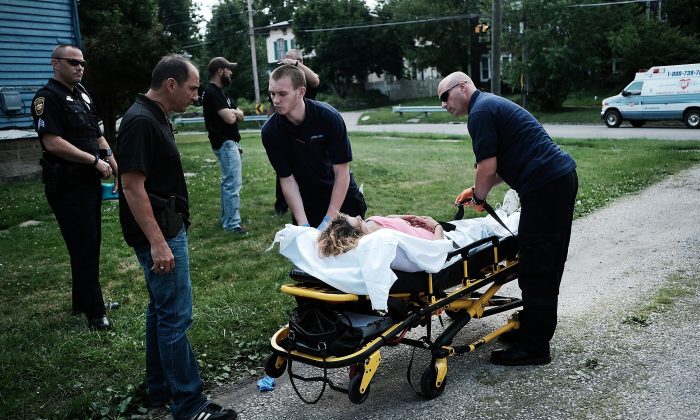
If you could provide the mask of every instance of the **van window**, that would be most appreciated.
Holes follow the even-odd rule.
[[[629,85],[628,86],[625,90],[629,95],[640,95],[642,90],[643,85],[644,81],[637,81],[639,82],[634,82]]]

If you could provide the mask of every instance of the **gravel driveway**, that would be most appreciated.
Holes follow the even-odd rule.
[[[489,352],[499,345],[492,342],[473,353],[448,359],[449,370],[445,392],[438,399],[427,401],[415,395],[405,379],[411,349],[404,346],[382,349],[382,363],[372,382],[369,398],[362,406],[350,403],[345,395],[328,391],[317,405],[306,405],[296,397],[286,377],[280,378],[274,392],[260,393],[252,382],[221,387],[213,392],[216,399],[237,409],[242,419],[391,419],[434,418],[517,419],[700,419],[700,359],[697,354],[700,341],[700,258],[697,253],[700,248],[700,166],[676,175],[635,195],[628,196],[593,214],[575,221],[566,273],[562,282],[559,310],[560,322],[553,341],[554,357],[552,364],[539,367],[499,367],[488,363]],[[504,316],[471,321],[457,337],[458,344],[502,322]],[[417,352],[413,378],[415,385],[429,358],[425,353]],[[309,397],[320,388],[315,384],[301,388]],[[510,284],[504,294],[518,295],[517,287]],[[346,373],[338,371],[335,376],[342,382]]]

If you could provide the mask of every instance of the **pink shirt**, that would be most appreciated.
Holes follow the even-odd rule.
[[[366,220],[375,222],[384,228],[386,228],[402,232],[415,237],[432,240],[434,236],[433,232],[431,232],[423,228],[411,226],[406,220],[399,218],[393,218],[378,216],[372,216]]]

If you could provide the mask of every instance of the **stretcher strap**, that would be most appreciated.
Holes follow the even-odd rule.
[[[513,233],[501,219],[497,214],[491,205],[484,201],[483,206],[487,213],[491,216],[513,236],[515,236]],[[460,204],[456,213],[453,220],[461,220],[464,215],[464,204]]]

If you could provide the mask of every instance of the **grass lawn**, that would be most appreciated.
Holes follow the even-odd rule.
[[[101,259],[101,282],[105,298],[119,301],[123,307],[108,314],[115,328],[108,332],[88,332],[84,318],[71,316],[69,259],[56,223],[44,198],[40,182],[24,182],[0,186],[0,269],[5,273],[0,279],[0,349],[0,418],[115,418],[121,413],[146,412],[140,406],[143,397],[144,357],[144,315],[147,299],[143,276],[132,250],[122,241],[116,202],[103,204],[103,235]],[[294,300],[278,292],[291,265],[275,251],[265,252],[277,230],[281,229],[288,218],[274,215],[274,174],[266,158],[258,133],[243,135],[244,188],[242,194],[242,217],[252,234],[244,239],[225,234],[219,227],[219,168],[205,135],[177,135],[188,178],[193,224],[189,233],[195,321],[189,335],[207,386],[260,375],[270,336],[285,320]],[[473,155],[468,141],[447,136],[360,133],[351,135],[355,160],[351,166],[359,183],[363,183],[370,214],[415,213],[430,215],[440,220],[449,220],[455,211],[451,204],[456,194],[473,183]],[[577,159],[581,187],[575,216],[584,215],[620,196],[635,191],[700,162],[700,142],[573,140],[559,140],[560,145]],[[499,202],[507,189],[502,185],[489,196],[490,202]],[[18,227],[26,220],[42,221],[38,226]]]
[[[563,109],[557,112],[539,112],[530,110],[539,121],[546,124],[602,124],[600,117],[602,95],[611,96],[615,93],[596,92],[597,94],[590,92],[580,92],[572,94],[565,102]],[[370,109],[363,113],[359,121],[361,125],[412,123],[437,123],[466,122],[467,117],[454,117],[447,112],[417,113],[404,113],[403,116],[392,112],[392,106]],[[439,101],[436,97],[402,100],[399,105],[410,106],[441,106]],[[503,95],[514,101],[519,102],[521,98],[517,95]]]

